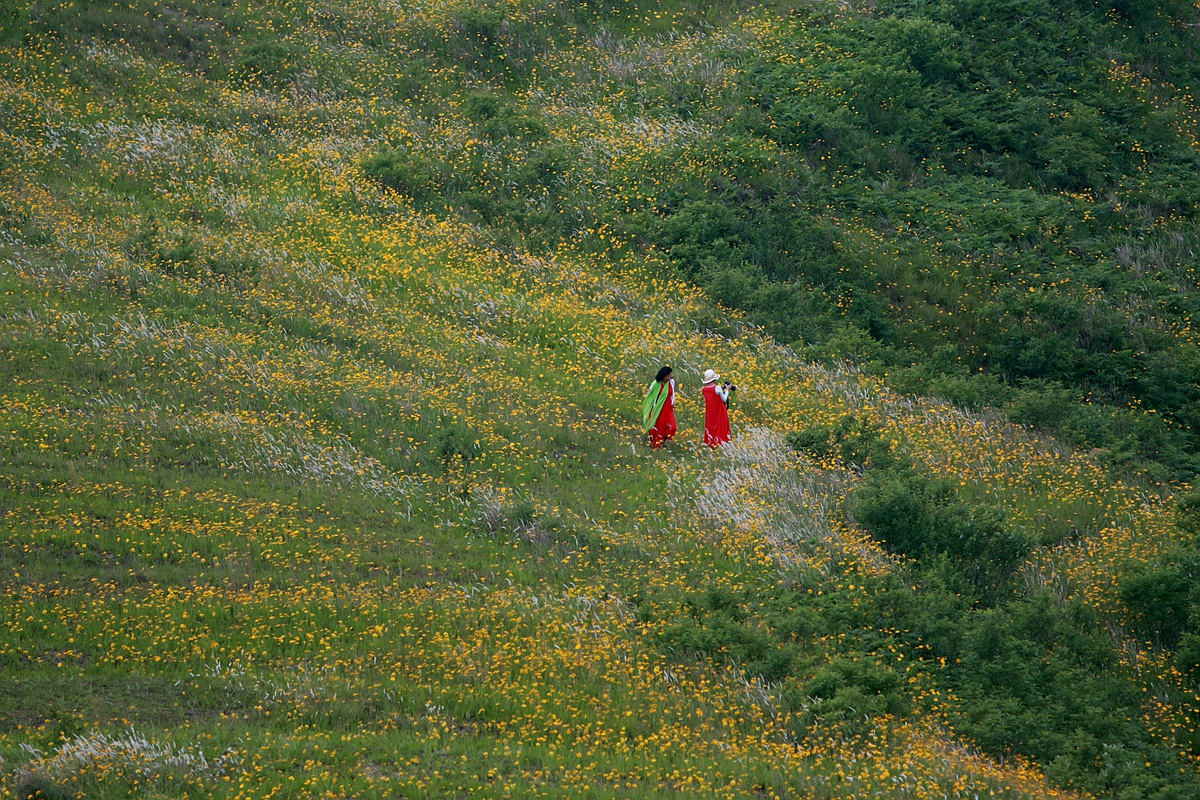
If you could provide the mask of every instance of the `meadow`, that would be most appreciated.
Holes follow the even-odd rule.
[[[675,220],[662,209],[707,180],[741,184],[746,206],[817,182],[811,172],[750,137],[735,151],[694,105],[736,114],[748,57],[821,62],[824,45],[795,29],[853,30],[854,10],[675,3],[395,3],[372,0],[133,3],[19,1],[0,13],[0,627],[0,797],[278,797],[1193,797],[1200,789],[1192,546],[1198,519],[1189,486],[1132,470],[990,410],[904,392],[851,362],[822,361],[679,266],[713,243],[686,240],[713,209]],[[663,362],[680,377],[680,436],[652,452],[638,427],[641,393]],[[715,453],[701,444],[700,374],[710,367],[736,381],[735,442]],[[1177,575],[1183,599],[1162,603],[1143,577]],[[655,206],[677,248],[667,250],[644,223]],[[903,511],[928,527],[889,528],[899,498],[918,498]]]

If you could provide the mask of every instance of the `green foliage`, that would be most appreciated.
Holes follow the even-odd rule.
[[[882,715],[904,716],[919,710],[925,700],[911,688],[931,681],[956,697],[949,711],[954,729],[992,754],[1019,754],[1046,764],[1057,783],[1106,796],[1188,796],[1195,790],[1180,775],[1180,755],[1140,724],[1141,698],[1097,612],[1078,603],[1062,604],[1048,590],[1004,598],[989,606],[973,605],[953,586],[958,582],[942,556],[912,561],[907,575],[856,579],[853,586],[814,579],[807,587],[780,587],[750,596],[713,589],[688,598],[659,636],[659,645],[671,652],[737,663],[746,673],[781,682],[783,702],[795,713],[794,730],[801,737],[816,726],[838,725],[849,731],[860,730]],[[836,635],[841,653],[827,663],[815,665],[803,657],[804,640]],[[1179,652],[1194,660],[1197,638],[1189,634]]]
[[[516,105],[492,92],[474,91],[466,94],[462,102],[462,110],[466,118],[478,126],[483,135],[491,139],[517,138],[540,139],[546,136],[548,129],[541,117],[527,109]]]
[[[479,440],[464,422],[439,417],[434,444],[434,450],[438,457],[447,468],[454,463],[469,463],[475,460],[480,452]]]
[[[743,599],[724,589],[712,588],[695,597],[685,599],[682,613],[658,635],[659,646],[669,651],[695,656],[704,656],[720,660],[731,659],[742,667],[745,673],[769,681],[779,680],[790,672],[794,656],[789,647],[777,643],[768,632],[756,626],[748,611],[743,606]]]
[[[1100,6],[1021,2],[883,3],[871,17],[780,15],[781,40],[711,53],[725,71],[718,82],[693,73],[633,79],[615,90],[612,111],[625,122],[698,122],[685,134],[611,160],[569,120],[543,112],[528,87],[548,46],[579,31],[654,30],[639,14],[686,9],[694,26],[733,11],[678,2],[605,1],[531,10],[491,3],[457,9],[408,40],[389,27],[296,8],[296,31],[308,24],[332,37],[312,49],[270,36],[230,48],[234,80],[270,89],[290,85],[342,49],[395,49],[442,83],[421,88],[413,74],[380,79],[383,94],[444,99],[435,110],[471,135],[473,146],[439,157],[403,138],[362,161],[363,171],[429,213],[455,213],[488,227],[492,242],[540,248],[649,248],[748,319],[826,359],[852,359],[909,391],[929,391],[975,407],[1000,406],[1016,421],[1057,433],[1116,464],[1178,477],[1196,471],[1200,351],[1181,331],[1199,308],[1194,290],[1195,158],[1181,142],[1177,116],[1104,76],[1109,52],[1137,58],[1140,71],[1190,87],[1193,66],[1167,54],[1178,43],[1168,13],[1191,19],[1188,5],[1109,4],[1131,24],[1115,28]],[[194,533],[208,511],[156,509],[147,526],[179,532],[168,548],[133,552],[114,543],[79,554],[49,529],[32,547],[30,586],[58,581],[195,582],[180,562],[193,556],[225,586],[340,586],[357,578],[401,587],[502,577],[543,588],[561,574],[603,581],[616,598],[637,548],[567,524],[525,495],[476,502],[485,536],[458,537],[428,522],[458,513],[493,457],[479,441],[517,438],[517,423],[423,411],[372,381],[384,365],[405,376],[445,370],[412,368],[405,353],[336,318],[336,303],[305,314],[305,287],[280,287],[242,305],[236,291],[263,278],[259,256],[214,249],[214,220],[195,212],[203,234],[150,217],[124,245],[138,274],[97,273],[93,302],[126,303],[208,333],[213,319],[263,331],[275,389],[199,398],[190,386],[147,385],[134,354],[74,363],[59,342],[11,340],[3,372],[15,387],[37,373],[40,383],[150,399],[162,420],[138,428],[119,416],[111,443],[55,430],[11,458],[0,501],[5,513],[62,493],[59,480],[107,487],[98,463],[145,482],[129,497],[88,498],[63,513],[90,533],[138,515],[166,474],[219,498],[248,498],[257,515],[288,491],[303,499],[260,548],[230,565],[219,544]],[[1060,784],[1120,798],[1195,796],[1176,750],[1145,728],[1141,696],[1115,650],[1103,616],[1046,590],[1017,595],[1011,578],[1032,545],[996,508],[975,503],[901,459],[881,429],[853,416],[788,435],[796,450],[858,470],[863,479],[848,504],[857,520],[906,562],[891,576],[742,575],[740,562],[707,589],[679,596],[656,588],[636,612],[664,651],[777,683],[801,735],[822,723],[854,729],[873,717],[919,712],[931,686],[957,730],[997,757],[1015,754],[1040,761]],[[230,443],[172,424],[194,408],[272,413],[297,406],[328,442],[353,441],[365,464],[423,477],[456,495],[415,523],[396,500],[224,473]],[[110,44],[136,40],[140,52],[194,66],[228,45],[220,34],[203,43],[193,3],[166,9],[81,2],[78,18],[51,4],[33,3],[29,31]],[[1131,563],[1117,579],[1134,634],[1170,648],[1180,672],[1200,680],[1200,628],[1193,553],[1179,551],[1152,568]],[[572,505],[650,507],[661,486],[611,470],[595,445],[565,421],[543,427],[533,448],[547,462],[502,478],[551,494],[568,485]],[[194,700],[200,681],[166,681],[152,697],[96,683],[94,672],[79,704],[13,701],[23,714],[61,716],[65,738],[73,711],[91,702],[102,720],[132,714],[160,725],[206,713],[260,714],[264,684],[247,684],[242,695]],[[376,695],[327,676],[336,693],[317,721],[340,730],[413,724],[426,698]],[[0,222],[17,247],[42,247],[55,238],[30,215],[2,207]],[[355,373],[328,397],[298,389],[313,366]],[[290,223],[275,243],[312,236],[303,201],[288,202]],[[483,669],[465,676],[494,717],[505,714]],[[1200,532],[1200,499],[1188,494],[1177,505],[1184,532]],[[443,731],[474,731],[475,694]],[[323,535],[348,541],[317,564],[310,542]],[[267,652],[312,653],[310,641],[286,645],[288,620]],[[615,481],[581,488],[563,478],[569,468]],[[519,340],[553,344],[559,339],[522,320]],[[47,404],[74,412],[86,402],[71,389]],[[221,371],[244,366],[233,350],[216,352]],[[360,39],[331,38],[353,24],[377,29]],[[700,326],[732,335],[733,328],[714,312]],[[56,787],[25,782],[15,792],[50,794]],[[36,307],[57,311],[58,296],[38,294]],[[621,557],[602,563],[589,554],[612,547]],[[184,348],[162,347],[154,357],[178,359]],[[812,640],[830,660],[807,655]]]
[[[885,715],[902,716],[911,710],[911,702],[902,692],[902,677],[888,666],[870,658],[850,656],[837,659],[823,666],[803,686],[802,691],[811,701],[806,714],[812,721],[833,722],[845,721],[858,722]]]
[[[852,358],[907,391],[937,394],[972,406],[1001,405],[1023,421],[1105,454],[1113,466],[1184,479],[1200,471],[1200,350],[1186,330],[1200,308],[1191,240],[1200,224],[1194,201],[1200,189],[1186,118],[1162,98],[1198,80],[1192,44],[1171,21],[1196,16],[1185,4],[1143,15],[1112,4],[1125,23],[1099,6],[1012,1],[985,7],[973,1],[886,3],[872,16],[792,16],[758,49],[714,50],[732,77],[717,93],[644,82],[633,90],[644,113],[706,122],[705,136],[614,163],[595,163],[579,145],[544,145],[549,126],[537,111],[492,91],[467,93],[459,110],[489,144],[487,153],[448,163],[423,163],[404,148],[367,159],[367,172],[411,197],[424,210],[453,210],[492,227],[498,240],[550,248],[568,240],[599,247],[594,231],[604,226],[631,246],[655,249],[721,304],[742,309],[749,321],[826,359]],[[514,18],[488,5],[463,11],[429,48],[431,53],[485,72],[503,63],[503,81],[526,80],[530,53],[557,42],[549,17]],[[560,25],[588,30],[647,12],[637,2],[566,6],[558,10]],[[1123,63],[1139,64],[1162,91],[1120,77]]]
[[[564,238],[572,221],[565,215],[565,181],[572,155],[568,147],[546,139],[547,129],[542,119],[527,108],[491,92],[473,91],[463,96],[460,105],[465,116],[476,128],[484,146],[476,150],[465,150],[450,158],[437,161],[404,146],[373,153],[361,161],[364,174],[411,199],[418,210],[457,213],[495,228],[499,237],[538,251],[552,247]]]
[[[867,458],[862,482],[849,499],[853,516],[888,547],[909,557],[906,567],[890,576],[830,580],[815,576],[745,596],[714,589],[685,601],[673,623],[664,627],[659,643],[672,651],[736,662],[748,673],[780,681],[799,737],[819,725],[838,725],[852,732],[883,714],[903,716],[921,708],[922,698],[910,688],[930,680],[956,698],[949,713],[956,730],[991,754],[1020,754],[1044,764],[1057,783],[1108,797],[1191,797],[1195,787],[1180,775],[1181,755],[1141,723],[1142,697],[1098,611],[1077,601],[1065,602],[1048,588],[1016,593],[1009,579],[1031,546],[1023,535],[1009,531],[1000,513],[958,497],[951,484],[931,479],[893,453],[877,462]],[[1176,649],[1174,659],[1183,674],[1200,676],[1200,591],[1196,587],[1196,555],[1189,550],[1166,555],[1159,563],[1130,565],[1120,577],[1120,595],[1139,626],[1137,633]],[[837,428],[815,427],[790,434],[789,443],[819,458],[843,458],[840,448],[871,447],[878,439],[852,419]],[[838,656],[816,666],[803,657],[803,641],[837,636]],[[763,667],[764,653],[793,653],[771,672]],[[1181,525],[1190,526],[1195,497],[1180,501]],[[1177,744],[1185,750],[1195,745],[1184,737]]]
[[[1183,532],[1194,538],[1200,535],[1200,489],[1193,489],[1176,497],[1176,523]]]
[[[786,436],[787,443],[796,450],[820,459],[836,458],[844,465],[861,471],[868,467],[887,468],[897,461],[890,443],[883,438],[883,429],[876,425],[849,414],[833,425],[818,425],[791,432]]]
[[[1094,615],[1079,606],[1062,609],[1050,595],[1043,593],[977,614],[964,634],[956,683],[968,710],[964,724],[971,737],[993,752],[1012,748],[1048,763],[1070,759],[1081,737],[1097,748],[1111,742],[1153,751],[1152,738],[1119,710],[1137,708],[1139,701],[1134,685],[1120,677],[1118,658],[1110,638],[1094,628]],[[1097,784],[1094,766],[1080,761],[1063,783]],[[1164,758],[1167,753],[1156,753],[1156,761]]]
[[[1175,796],[1193,791],[1179,775],[1180,758],[1172,749],[1138,723],[1141,696],[1125,671],[1110,636],[1093,611],[1079,604],[1062,605],[1049,591],[1007,598],[989,607],[971,606],[950,584],[956,583],[942,558],[914,562],[910,576],[868,580],[853,588],[818,583],[820,592],[777,591],[757,605],[780,644],[836,633],[842,643],[843,655],[816,669],[797,656],[775,678],[784,682],[788,706],[801,712],[795,720],[799,736],[815,725],[841,724],[852,731],[874,716],[911,714],[923,702],[908,690],[908,677],[937,681],[957,698],[950,715],[956,730],[992,754],[1018,753],[1047,765],[1058,783],[1108,796]],[[755,619],[708,600],[693,604],[692,621],[674,624],[662,640],[663,645],[724,660],[731,657],[745,664],[772,646],[760,635],[750,635]],[[1195,638],[1186,638],[1180,653],[1196,651]],[[928,668],[932,660],[948,665],[944,672]]]
[[[495,1],[460,6],[441,29],[426,33],[427,46],[441,58],[461,65],[476,73],[490,78],[514,83],[526,80],[534,66],[534,59],[541,44],[552,32],[528,20],[517,17],[507,5]]]
[[[436,195],[438,185],[441,180],[440,170],[435,171],[433,166],[425,163],[420,157],[408,150],[397,148],[373,154],[363,161],[362,166],[364,173],[396,191],[410,198],[420,206],[425,204]]]
[[[871,534],[897,553],[936,564],[941,557],[947,559],[946,565],[939,567],[957,589],[993,601],[1002,597],[1007,588],[1007,579],[1029,552],[1032,544],[1025,535],[1008,527],[1000,510],[956,500],[951,483],[926,477],[908,464],[896,464],[883,469],[869,471],[862,485],[854,492],[850,512]]]
[[[1190,342],[1153,324],[1132,323],[1122,304],[1178,295],[1166,282],[1141,274],[1135,285],[1115,260],[1089,256],[1100,242],[1131,252],[1128,214],[1098,215],[1094,198],[1108,190],[1154,203],[1151,224],[1160,230],[1195,227],[1194,206],[1185,211],[1173,189],[1179,167],[1196,159],[1184,139],[1169,130],[1170,111],[1154,107],[1114,83],[1088,55],[1097,42],[1117,34],[1089,11],[1043,3],[1002,4],[983,13],[969,2],[897,4],[879,18],[855,18],[823,38],[855,56],[820,60],[809,66],[836,90],[822,94],[797,92],[783,62],[756,64],[748,73],[768,123],[753,130],[790,151],[820,151],[864,189],[840,195],[893,247],[916,260],[926,255],[906,234],[918,230],[923,240],[952,255],[931,268],[944,274],[965,269],[982,292],[950,280],[951,295],[872,246],[851,269],[840,271],[835,289],[854,329],[867,332],[876,343],[862,342],[859,351],[882,369],[902,364],[905,386],[975,403],[985,398],[963,375],[1058,383],[1064,404],[1051,419],[1036,411],[1031,422],[1121,455],[1114,460],[1186,477],[1196,470],[1194,436],[1172,426],[1173,418],[1192,406],[1196,375]],[[1131,422],[1081,423],[1080,397],[1121,405],[1136,398],[1155,411],[1162,434],[1124,449],[1118,429]],[[1147,23],[1146,38],[1125,38],[1117,45],[1139,55],[1179,46],[1159,22]],[[961,363],[948,371],[929,357],[949,339]],[[845,355],[843,328],[837,345],[824,347],[832,355]],[[1133,139],[1156,142],[1151,150],[1130,146]],[[1185,254],[1169,271],[1185,269],[1191,257]],[[802,34],[793,41],[799,56],[808,39]],[[1023,394],[1017,416],[1033,411]],[[1089,289],[1109,295],[1099,302],[1088,298]],[[752,286],[739,294],[747,302],[756,297]],[[1159,187],[1154,199],[1146,194],[1147,181]],[[1185,67],[1174,61],[1168,80]],[[1066,192],[1088,192],[1078,201]],[[874,303],[881,291],[889,303]]]
[[[233,72],[235,76],[249,83],[277,87],[293,82],[299,77],[304,67],[301,53],[296,46],[274,39],[266,39],[254,42],[244,47],[236,59]]]
[[[1121,577],[1119,585],[1121,599],[1132,614],[1132,633],[1170,648],[1175,648],[1186,634],[1193,638],[1200,632],[1200,579],[1200,552],[1193,550],[1180,550],[1166,553],[1158,561],[1145,564],[1130,564]]]
[[[48,776],[32,774],[19,776],[14,786],[14,791],[19,800],[76,800],[79,796],[76,790],[66,781],[60,781]]]
[[[68,5],[51,2],[31,2],[27,19],[28,35],[51,36],[61,39],[132,47],[147,55],[203,68],[210,66],[229,42],[229,32],[238,30],[240,23],[227,4],[216,4],[185,0],[168,6],[151,0],[117,3],[106,0],[81,0]]]

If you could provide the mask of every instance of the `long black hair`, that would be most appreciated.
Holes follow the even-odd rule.
[[[664,365],[658,372],[655,379],[656,382],[662,383],[671,375],[673,371],[670,365]]]

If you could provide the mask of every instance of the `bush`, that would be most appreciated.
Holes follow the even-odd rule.
[[[850,499],[850,509],[855,519],[892,551],[934,565],[942,558],[949,559],[953,566],[943,567],[948,581],[957,579],[959,589],[992,603],[1003,595],[1012,572],[1021,564],[1032,546],[1027,536],[1007,527],[1000,509],[966,503],[956,499],[948,482],[927,477],[908,464],[898,463],[884,469],[868,471],[866,478]]]
[[[430,166],[424,159],[412,152],[397,148],[383,151],[366,157],[361,165],[365,175],[410,198],[420,206],[424,206],[432,199],[440,194],[441,179],[439,171]]]
[[[430,33],[431,48],[450,61],[486,76],[512,82],[524,80],[530,73],[540,43],[549,32],[538,30],[531,22],[508,16],[508,6],[493,2],[460,6],[442,30]]]
[[[269,87],[283,86],[296,80],[304,69],[301,51],[295,46],[273,39],[254,42],[245,47],[236,59],[234,66],[234,76],[252,84]]]
[[[1200,488],[1195,488],[1175,498],[1175,517],[1176,525],[1185,533],[1193,537],[1200,535]]]
[[[903,692],[903,682],[898,674],[888,666],[870,658],[844,657],[834,660],[822,668],[803,685],[803,692],[814,701],[809,712],[815,717],[825,721],[854,720],[884,715],[903,716],[911,707],[911,703]]]
[[[819,425],[788,433],[785,438],[788,444],[798,452],[804,452],[818,459],[837,458],[844,466],[862,471],[868,467],[883,469],[893,466],[897,461],[890,443],[883,438],[883,429],[869,422],[862,421],[853,415],[848,415],[833,425]]]
[[[548,127],[537,114],[511,104],[505,99],[492,92],[475,91],[467,94],[462,101],[462,110],[465,117],[476,125],[485,136],[492,139],[516,138],[543,139],[548,132]]]
[[[1057,431],[1074,411],[1076,397],[1058,381],[1039,379],[1031,379],[1023,382],[1019,389],[1011,393],[1006,409],[1011,420],[1045,431]]]
[[[740,665],[747,676],[757,676],[769,681],[776,681],[791,673],[793,658],[790,648],[781,645],[767,631],[753,626],[754,622],[742,607],[742,599],[727,590],[715,588],[685,599],[683,608],[685,613],[661,631],[658,637],[659,646],[670,652],[715,659],[720,662],[731,660]]]
[[[1157,563],[1129,565],[1119,579],[1118,587],[1121,600],[1131,612],[1130,623],[1133,631],[1166,647],[1176,647],[1185,633],[1190,633],[1200,619],[1200,553],[1189,550],[1169,552]]]

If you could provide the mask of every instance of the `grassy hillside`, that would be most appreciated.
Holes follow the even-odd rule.
[[[0,569],[5,589],[0,624],[0,795],[18,797],[748,797],[1191,797],[1198,793],[1195,499],[1185,488],[1110,470],[1103,458],[997,415],[901,394],[877,376],[788,347],[802,324],[836,342],[901,347],[830,326],[840,294],[793,280],[794,251],[843,275],[863,265],[846,248],[856,240],[890,253],[895,235],[860,223],[872,200],[840,167],[769,136],[773,104],[748,103],[748,86],[824,97],[828,63],[872,64],[834,46],[906,17],[809,7],[542,3],[401,5],[375,2],[19,2],[0,15]],[[681,379],[679,440],[653,453],[638,434],[640,394],[658,366],[670,362]],[[699,375],[710,366],[736,381],[735,443],[714,454],[700,444]],[[1052,377],[1014,398],[1062,409],[1075,379]],[[763,260],[787,254],[773,277],[743,257],[757,235]],[[735,300],[722,286],[749,292],[744,316],[711,302]],[[1026,188],[1030,207],[1070,199]],[[949,250],[938,265],[983,263]],[[906,241],[939,253],[924,228]]]
[[[426,151],[420,132],[404,131],[367,170],[411,197],[419,207],[464,215],[530,247],[624,245],[641,252],[653,248],[722,303],[740,308],[780,340],[814,355],[853,356],[903,390],[935,393],[969,405],[1004,405],[1021,420],[1053,431],[1079,447],[1104,449],[1107,460],[1164,477],[1194,476],[1200,355],[1192,323],[1195,307],[1197,13],[1190,5],[1022,2],[986,4],[960,1],[875,3],[868,12],[784,7],[705,25],[691,10],[666,27],[648,13],[635,42],[615,34],[638,9],[617,3],[601,26],[577,12],[494,11],[490,23],[449,14],[447,55],[494,50],[501,72],[477,64],[468,71],[488,82],[462,91],[457,122],[471,148]],[[554,49],[564,13],[586,42],[535,71],[531,52]]]

